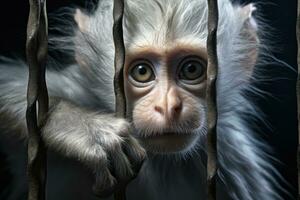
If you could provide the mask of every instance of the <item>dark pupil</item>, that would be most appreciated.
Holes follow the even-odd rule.
[[[138,70],[139,74],[144,75],[147,73],[147,69],[143,66],[138,66]]]
[[[196,66],[192,64],[188,64],[187,69],[188,72],[190,73],[194,73],[196,70]]]

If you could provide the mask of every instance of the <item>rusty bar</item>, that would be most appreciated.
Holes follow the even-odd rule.
[[[46,149],[42,140],[40,126],[42,122],[45,118],[48,111],[48,95],[45,78],[45,72],[47,55],[48,33],[46,6],[46,0],[29,0],[30,6],[30,10],[27,28],[26,52],[29,69],[29,73],[27,95],[27,105],[26,118],[28,133],[28,164],[27,168],[28,180],[28,200],[45,200],[46,172],[46,161],[47,157],[46,153]],[[37,104],[38,106],[38,116],[37,113]]]
[[[207,188],[208,200],[216,200],[216,186],[217,164],[217,118],[216,85],[218,70],[217,44],[217,39],[218,17],[219,17],[218,10],[218,4],[217,0],[207,0],[208,6],[208,26],[207,49],[208,58],[207,79],[208,80],[207,85],[206,95],[208,114],[208,122],[207,145],[207,153],[208,157],[207,166]]]
[[[297,87],[297,98],[298,124],[298,149],[297,153],[298,177],[298,199],[300,199],[300,4],[297,0],[298,6],[297,12],[298,10],[297,17],[297,23],[296,27],[297,33],[298,51],[298,75],[296,87]]]
[[[125,48],[123,34],[123,27],[124,5],[124,0],[114,0],[113,17],[114,21],[113,28],[113,36],[115,48],[115,74],[114,78],[115,100],[115,108],[116,116],[121,118],[125,118],[126,116],[126,101],[124,91],[124,81],[123,72],[125,57]],[[115,200],[126,200],[126,184],[116,191],[114,196]]]
[[[115,74],[114,78],[115,98],[115,105],[116,116],[124,118],[126,115],[126,101],[124,93],[124,85],[123,70],[125,58],[125,49],[123,35],[123,26],[124,4],[124,0],[114,0],[113,19],[114,17],[113,34],[115,49]]]

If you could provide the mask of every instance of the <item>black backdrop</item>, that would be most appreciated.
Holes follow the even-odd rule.
[[[261,88],[273,95],[263,98],[255,99],[265,114],[272,129],[272,131],[268,128],[261,125],[261,129],[266,132],[272,132],[272,134],[263,136],[273,146],[276,154],[281,163],[277,163],[278,168],[284,177],[292,187],[288,191],[295,197],[291,198],[285,195],[284,199],[292,199],[296,198],[297,179],[296,164],[297,132],[296,105],[295,86],[296,76],[296,72],[284,67],[269,66],[266,73],[275,78],[267,84],[258,85]],[[292,68],[296,69],[296,39],[295,34],[296,12],[296,0],[260,0],[251,1],[235,0],[236,3],[256,2],[259,9],[258,13],[271,28],[276,31],[275,37],[272,38],[278,48],[274,53],[277,58],[289,64]],[[13,0],[9,1],[1,1],[0,6],[0,55],[13,56],[19,56],[24,57],[25,37],[26,27],[28,12],[28,4],[27,0]],[[89,1],[79,0],[48,0],[48,10],[53,11],[60,7],[75,4],[85,7]],[[0,173],[0,181],[5,180],[5,176]],[[0,169],[4,167],[0,161]]]

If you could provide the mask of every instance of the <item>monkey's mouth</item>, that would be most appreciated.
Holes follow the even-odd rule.
[[[147,150],[153,153],[165,154],[181,152],[188,149],[194,145],[196,140],[199,136],[200,135],[195,132],[191,131],[192,132],[180,132],[182,133],[166,131],[168,132],[161,132],[154,134],[149,135],[145,135],[138,137],[139,140],[146,150]]]

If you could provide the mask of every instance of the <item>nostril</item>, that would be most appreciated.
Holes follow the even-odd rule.
[[[178,114],[177,115],[181,113],[182,107],[182,103],[177,104],[179,105],[174,106],[172,110],[174,114]]]
[[[163,115],[164,114],[163,109],[163,108],[159,106],[155,106],[154,109],[157,113],[158,112]]]
[[[177,114],[178,113],[181,111],[181,106],[177,107],[176,106],[174,110]]]

